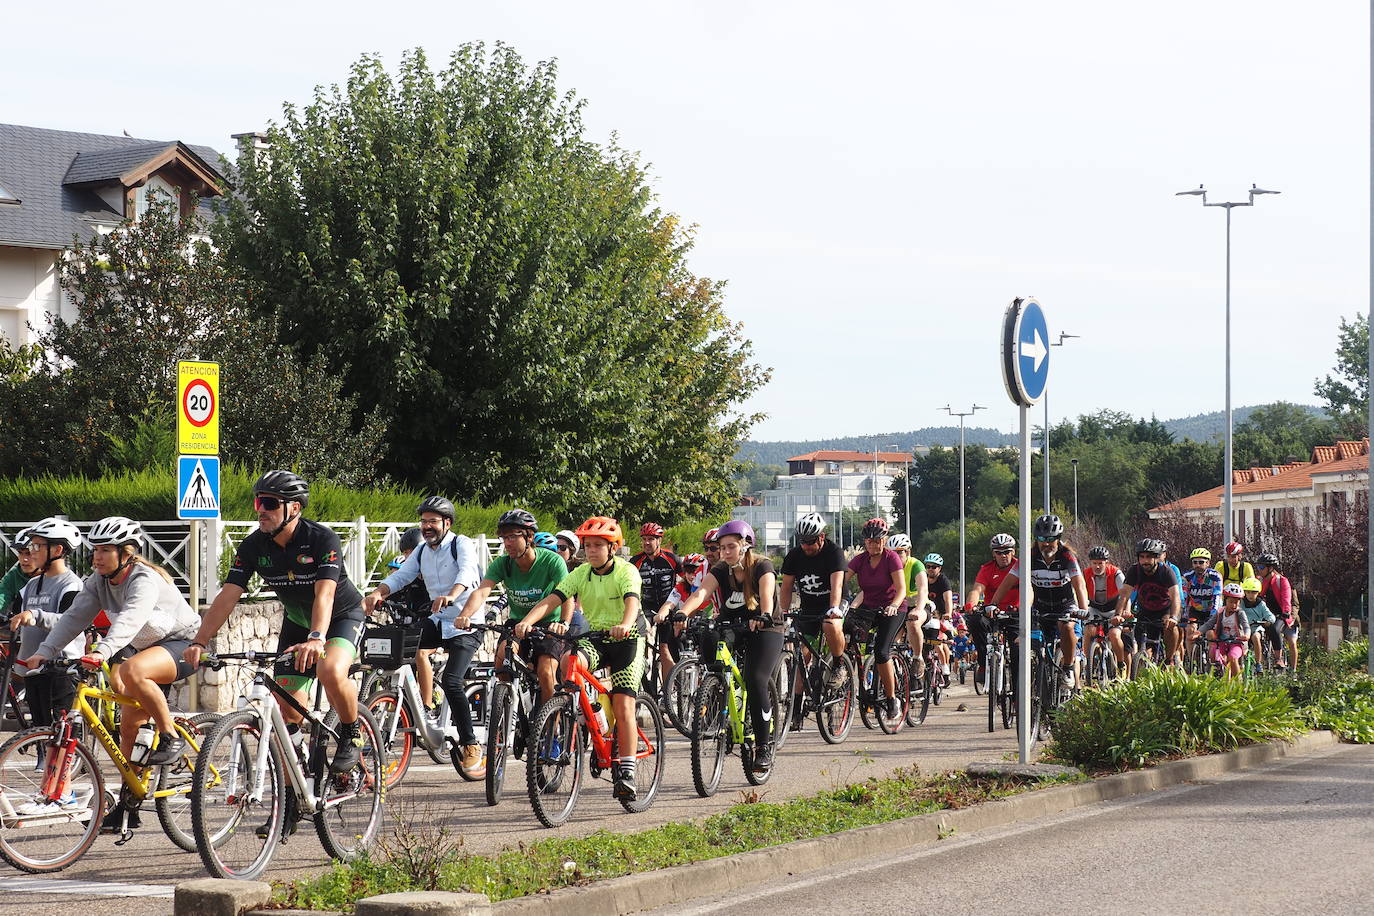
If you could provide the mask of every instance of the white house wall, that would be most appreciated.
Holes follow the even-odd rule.
[[[59,251],[0,246],[0,335],[16,346],[35,342],[37,335],[30,325],[40,333],[48,325],[47,313],[59,314],[62,307],[62,298],[56,263]]]

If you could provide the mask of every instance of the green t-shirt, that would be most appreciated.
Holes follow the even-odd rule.
[[[509,601],[510,621],[521,621],[534,606],[569,575],[565,562],[556,552],[543,548],[535,548],[535,560],[528,571],[522,571],[513,559],[507,555],[497,556],[488,566],[482,578],[504,584]]]
[[[0,579],[0,614],[6,613],[14,600],[30,577],[15,563]]]
[[[908,603],[915,600],[919,593],[919,586],[917,580],[917,576],[924,574],[926,570],[924,563],[914,557],[909,557],[906,561],[905,566],[907,597]]]
[[[624,598],[630,595],[641,596],[641,578],[637,569],[622,557],[615,557],[611,569],[603,575],[595,574],[590,563],[583,563],[565,577],[553,591],[563,598],[579,597],[583,614],[586,619],[590,631],[607,630],[621,623],[625,613]]]

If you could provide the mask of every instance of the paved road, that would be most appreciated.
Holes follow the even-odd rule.
[[[771,912],[902,912],[919,899],[919,910],[944,914],[1139,913],[1353,914],[1374,912],[1374,746],[1340,746],[1320,753],[1203,784],[1190,784],[1141,797],[1100,804],[1010,827],[993,829],[928,847],[896,852],[886,862],[851,864],[788,879],[732,895],[654,911],[663,914],[719,914]]]
[[[523,794],[524,766],[516,767],[510,798],[497,808],[486,807],[481,784],[462,783],[450,766],[436,766],[421,751],[400,789],[389,795],[389,802],[461,831],[468,850],[485,851],[557,835],[583,835],[599,830],[628,831],[709,814],[733,805],[746,785],[737,758],[729,759],[720,791],[711,799],[700,799],[692,788],[688,744],[670,727],[664,787],[654,808],[642,815],[627,815],[611,797],[609,781],[588,781],[572,821],[556,833],[538,825]],[[848,740],[839,746],[825,745],[810,722],[806,731],[793,734],[781,755],[774,777],[760,792],[775,799],[813,792],[915,764],[927,773],[959,768],[974,760],[996,760],[1016,750],[1013,731],[986,732],[986,701],[957,684],[921,727],[891,736],[867,730],[857,720]],[[121,916],[162,916],[172,910],[167,896],[115,896],[122,894],[170,894],[170,887],[180,881],[206,876],[197,855],[179,852],[159,830],[153,813],[131,843],[117,848],[110,837],[100,837],[89,853],[71,869],[47,878],[18,877],[18,873],[0,861],[0,914],[42,912],[60,906],[107,912],[117,907]],[[281,879],[315,872],[328,862],[309,823],[280,850],[267,877]]]

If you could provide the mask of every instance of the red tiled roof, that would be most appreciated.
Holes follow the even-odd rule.
[[[1340,441],[1334,445],[1313,447],[1313,461],[1288,463],[1277,467],[1232,470],[1232,495],[1238,495],[1311,489],[1313,475],[1320,474],[1357,472],[1368,468],[1369,438],[1356,441]],[[1224,487],[1218,486],[1167,504],[1153,508],[1148,511],[1180,511],[1220,508]]]
[[[874,458],[874,452],[832,450],[821,450],[786,459],[790,462],[799,461],[865,461],[872,462]],[[878,451],[877,460],[881,462],[901,463],[911,460],[911,455],[904,452],[896,452]]]

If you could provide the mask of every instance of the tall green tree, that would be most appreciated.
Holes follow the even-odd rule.
[[[734,448],[754,420],[737,409],[768,375],[751,361],[751,345],[723,310],[723,285],[694,275],[686,266],[693,233],[656,206],[643,163],[614,143],[597,145],[584,137],[581,100],[558,90],[553,62],[528,67],[510,47],[470,44],[457,49],[446,68],[436,73],[419,50],[405,54],[394,77],[371,55],[356,62],[345,85],[320,90],[304,109],[287,106],[260,156],[246,149],[239,158],[240,190],[221,233],[229,253],[264,290],[261,306],[279,320],[280,339],[309,358],[321,357],[362,405],[379,407],[390,419],[387,440],[379,446],[386,470],[411,482],[482,501],[518,499],[576,514],[593,510],[647,513],[669,521],[722,509],[733,500]]]
[[[1326,402],[1326,409],[1336,422],[1342,435],[1357,438],[1367,434],[1369,417],[1369,324],[1368,317],[1357,312],[1353,321],[1341,319],[1334,371],[1316,382],[1315,393]]]
[[[1297,405],[1282,401],[1256,408],[1244,421],[1235,427],[1233,439],[1234,467],[1241,468],[1283,464],[1290,460],[1308,461],[1314,446],[1331,443],[1337,435],[1336,424]]]

